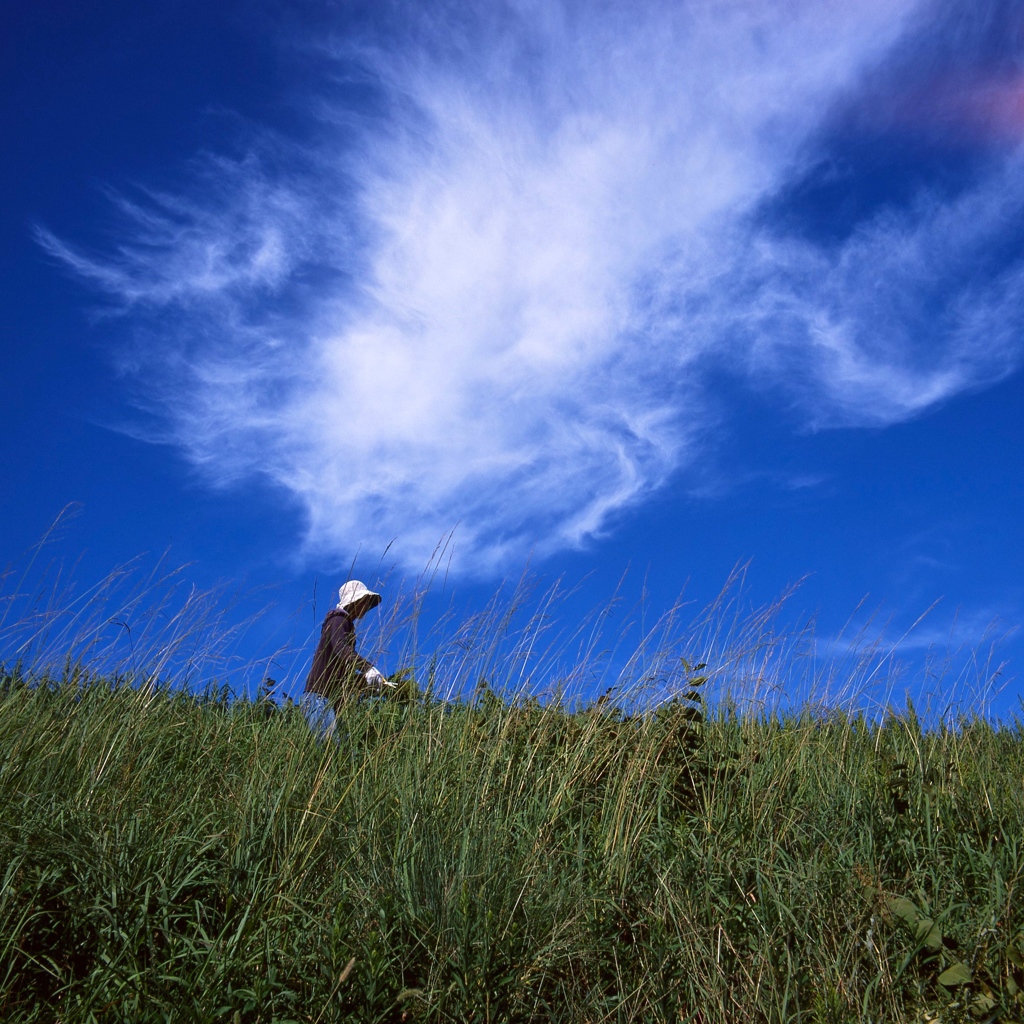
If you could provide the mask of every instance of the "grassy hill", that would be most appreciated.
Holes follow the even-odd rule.
[[[2,1021],[304,1021],[698,1021],[1024,1020],[1024,738],[1020,724],[997,727],[976,719],[924,731],[912,712],[877,722],[847,713],[742,714],[702,709],[697,689],[654,712],[629,716],[609,703],[582,708],[503,699],[486,688],[464,701],[359,702],[343,709],[337,746],[316,744],[295,707],[130,685],[76,674],[32,680],[10,670],[0,678],[0,1013]]]

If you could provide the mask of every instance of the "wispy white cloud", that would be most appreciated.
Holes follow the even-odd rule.
[[[1003,266],[997,254],[1015,244],[1024,214],[1024,165],[1017,155],[986,175],[979,186],[950,201],[923,194],[910,209],[887,210],[856,229],[842,244],[831,247],[763,236],[754,240],[744,272],[736,276],[749,297],[738,316],[748,370],[765,384],[786,389],[815,425],[882,425],[905,419],[963,390],[996,381],[1016,367],[1021,347],[1020,315],[1024,308],[1024,264],[1014,260]],[[738,304],[736,293],[722,292]],[[730,315],[721,310],[720,323]]]
[[[43,245],[151,324],[130,359],[170,437],[217,481],[263,473],[299,498],[308,515],[307,550],[340,556],[389,544],[406,565],[421,567],[440,537],[457,524],[457,564],[483,572],[526,554],[577,545],[701,456],[719,409],[704,383],[708,368],[727,368],[757,386],[778,389],[814,424],[883,424],[905,418],[960,390],[995,380],[1016,365],[1024,270],[1017,264],[976,272],[1024,206],[1024,173],[1018,160],[1003,159],[954,202],[924,195],[912,207],[873,218],[840,243],[819,244],[783,235],[757,211],[808,169],[828,113],[912,32],[920,13],[914,0],[659,2],[583,4],[511,0],[503,5],[407,5],[402,26],[320,47],[326,71],[373,86],[373,105],[354,109],[344,88],[309,99],[321,117],[316,141],[293,148],[265,137],[246,159],[207,158],[184,194],[152,193],[122,205],[126,237],[114,253],[93,258],[42,232]]]

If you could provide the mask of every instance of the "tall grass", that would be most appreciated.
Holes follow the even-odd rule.
[[[966,713],[921,724],[913,708],[884,716],[838,707],[843,680],[824,672],[831,696],[810,709],[772,697],[800,667],[799,647],[771,635],[768,615],[731,620],[719,610],[686,633],[670,621],[642,636],[635,653],[606,656],[598,623],[552,640],[542,606],[519,627],[506,604],[452,632],[448,648],[408,642],[419,685],[407,681],[401,700],[351,702],[340,711],[338,745],[316,743],[293,705],[156,684],[151,670],[110,679],[77,662],[44,671],[10,666],[0,680],[0,1019],[7,1021],[483,1021],[795,1021],[1012,1020],[1024,1015],[1024,740],[1019,722],[997,725]],[[573,697],[573,681],[603,682],[611,664],[620,689],[588,704]],[[537,700],[538,662],[551,689]]]

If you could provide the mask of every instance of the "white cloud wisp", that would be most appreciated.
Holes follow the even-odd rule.
[[[160,192],[121,206],[128,226],[122,248],[106,258],[90,258],[43,232],[43,244],[149,324],[129,359],[170,438],[217,482],[262,473],[294,495],[308,514],[307,551],[340,559],[389,545],[404,566],[422,568],[441,536],[456,526],[456,567],[485,573],[526,555],[579,545],[701,455],[717,406],[703,383],[708,367],[725,368],[757,387],[779,388],[812,424],[886,424],[906,418],[959,391],[998,379],[1015,367],[1020,347],[1014,325],[1024,306],[1024,270],[1018,262],[981,277],[968,272],[1024,208],[1024,169],[1009,156],[955,201],[922,196],[914,206],[872,218],[841,243],[825,245],[783,236],[754,214],[809,168],[827,114],[912,32],[918,5],[911,0],[650,2],[629,5],[513,2],[471,15],[472,4],[450,4],[407,16],[413,27],[330,49],[324,64],[373,84],[373,112],[354,110],[341,88],[335,99],[318,98],[318,139],[286,158],[284,143],[263,141],[260,156],[208,159],[183,197]]]

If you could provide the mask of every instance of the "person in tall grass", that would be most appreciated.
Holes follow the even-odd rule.
[[[369,590],[361,581],[353,580],[345,583],[339,590],[339,603],[326,615],[305,687],[301,705],[303,714],[312,731],[323,741],[334,736],[337,707],[346,700],[365,695],[382,695],[394,687],[376,667],[356,653],[355,622],[381,603],[381,596]]]

